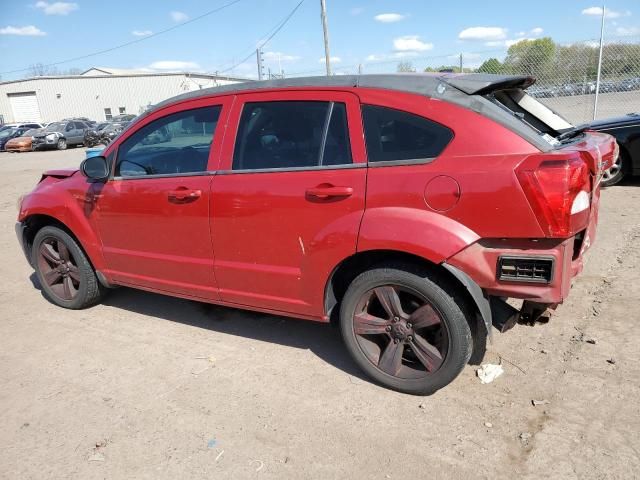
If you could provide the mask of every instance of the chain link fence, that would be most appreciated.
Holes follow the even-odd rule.
[[[381,59],[373,58],[360,64],[348,65],[335,64],[334,70],[337,74],[407,72],[435,72],[444,71],[472,73],[479,72],[498,74],[524,74],[534,76],[537,83],[528,89],[531,94],[576,125],[590,121],[594,118],[605,118],[640,111],[640,37],[625,36],[608,38],[603,46],[600,81],[598,86],[599,41],[595,40],[574,42],[569,44],[559,44],[548,38],[520,42],[503,49],[424,57],[393,53]],[[319,69],[293,73],[286,76],[322,75],[324,69]],[[600,88],[596,96],[596,87]]]

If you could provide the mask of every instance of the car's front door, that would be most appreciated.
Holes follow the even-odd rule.
[[[322,316],[325,283],[331,271],[339,261],[355,253],[358,231],[365,205],[366,162],[358,98],[351,93],[334,91],[289,91],[237,95],[231,114],[221,161],[221,170],[212,183],[211,206],[216,278],[222,300],[228,303],[313,317]]]
[[[217,161],[227,104],[223,99],[213,103],[200,100],[191,107],[176,107],[156,113],[118,143],[113,176],[97,195],[97,222],[109,275],[118,283],[173,293],[196,298],[218,299],[213,270],[213,254],[210,230],[210,187]]]

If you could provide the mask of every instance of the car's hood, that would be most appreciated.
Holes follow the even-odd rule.
[[[10,140],[6,143],[12,142],[10,143],[19,143],[25,141],[31,141],[31,136],[21,136],[19,137],[15,137]]]
[[[51,134],[59,136],[63,136],[64,135],[60,132],[55,131],[43,132],[45,131],[41,132],[40,132],[35,135],[34,136],[34,137],[41,138]]]
[[[589,123],[589,126],[594,129],[597,130],[609,127],[617,127],[634,124],[640,124],[640,113],[631,113],[626,115],[617,117],[613,117],[604,119],[596,120]]]
[[[56,169],[48,170],[44,172],[42,178],[48,177],[63,178],[67,178],[72,176],[80,170],[77,168],[69,168],[67,169]]]

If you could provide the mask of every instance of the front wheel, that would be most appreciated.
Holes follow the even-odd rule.
[[[66,139],[62,138],[61,138],[59,139],[58,140],[56,146],[58,150],[65,150],[67,147],[67,143]]]
[[[410,267],[391,266],[369,270],[358,276],[349,287],[342,301],[340,314],[341,332],[347,348],[354,360],[364,372],[377,382],[389,388],[406,393],[422,395],[430,394],[452,382],[462,370],[471,356],[473,343],[464,302],[450,286],[443,287],[446,283]]]
[[[106,290],[99,282],[92,266],[84,253],[75,240],[66,232],[56,227],[47,226],[39,230],[34,239],[32,249],[32,261],[43,292],[47,299],[58,306],[71,309],[82,309],[99,302]]]

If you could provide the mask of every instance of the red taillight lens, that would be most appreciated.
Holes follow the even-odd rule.
[[[531,206],[538,219],[543,230],[548,237],[557,237],[566,238],[586,227],[588,221],[590,184],[589,169],[587,165],[578,154],[554,158],[529,157],[516,170],[516,175]],[[585,193],[587,196],[585,205]]]

